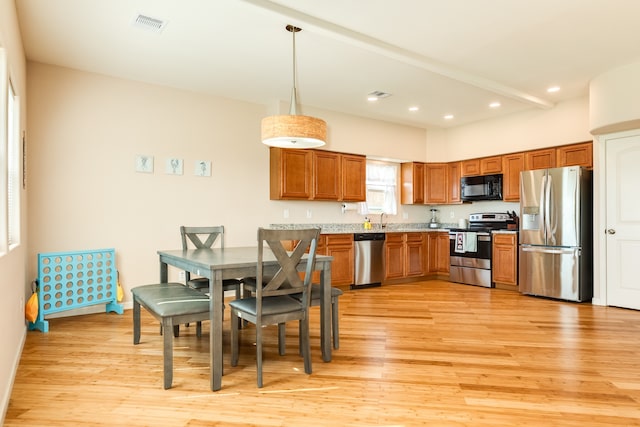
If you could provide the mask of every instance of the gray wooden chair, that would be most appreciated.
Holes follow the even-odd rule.
[[[182,322],[199,321],[210,318],[209,309],[210,304],[209,297],[201,292],[187,287],[179,283],[161,283],[135,287],[131,290],[133,298],[133,341],[134,345],[140,344],[141,324],[141,305],[161,323],[161,328],[167,331],[171,331]],[[171,388],[173,375],[173,337],[171,333],[165,333],[163,340],[164,378],[164,389]],[[200,338],[200,329],[196,334]]]
[[[262,354],[263,348],[262,337],[264,325],[278,325],[279,355],[285,355],[285,330],[284,326],[287,321],[297,320],[299,324],[300,344],[304,362],[304,369],[307,374],[312,373],[309,331],[309,312],[311,293],[311,280],[315,262],[319,228],[296,230],[273,230],[258,228],[258,252],[257,273],[255,278],[245,278],[245,283],[253,283],[256,296],[230,301],[231,315],[231,341],[232,351],[231,366],[237,366],[239,354],[239,333],[238,320],[242,319],[256,324],[256,353],[257,383],[258,387],[263,387],[262,370]],[[264,259],[265,243],[273,253],[279,265],[279,269],[273,274],[265,274]],[[308,249],[308,257],[303,279],[299,275],[298,267],[303,256]],[[283,241],[298,241],[294,249],[289,254],[284,248]],[[294,294],[302,294],[301,298],[293,298]]]
[[[338,298],[343,295],[343,291],[336,287],[331,287],[331,330],[334,350],[339,348],[339,309]],[[322,298],[320,284],[312,284],[311,289],[310,306],[320,306]]]
[[[213,248],[218,241],[220,247],[224,249],[224,226],[207,226],[201,227],[181,226],[180,229],[183,251],[192,248],[196,249]],[[204,292],[208,292],[209,288],[209,279],[202,277],[192,278],[190,272],[185,271],[185,282],[188,287]],[[223,280],[223,291],[235,290],[235,299],[241,298],[242,292],[242,279],[237,278]],[[201,326],[200,321],[197,326],[200,331]]]
[[[195,249],[210,248],[214,247],[216,242],[220,241],[220,247],[224,249],[224,226],[193,227],[181,226],[180,228],[182,243],[182,249],[186,250],[190,248],[189,241]],[[190,272],[185,272],[185,277],[186,285],[192,288],[206,292],[209,288],[209,280],[203,277],[199,278],[191,278]],[[234,290],[236,299],[241,297],[242,279],[238,278],[232,279],[223,279],[223,291]]]

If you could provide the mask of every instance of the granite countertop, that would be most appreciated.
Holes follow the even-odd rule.
[[[444,223],[438,228],[430,228],[428,223],[387,223],[385,228],[381,228],[379,223],[372,223],[372,229],[365,230],[362,223],[355,223],[343,224],[345,223],[313,224],[270,224],[269,227],[275,229],[297,229],[313,227],[321,227],[321,234],[342,234],[365,233],[378,233],[382,232],[387,233],[425,232],[449,232],[451,228],[458,228],[457,224],[451,223]],[[502,233],[509,234],[518,232],[518,230],[492,230],[492,233]]]
[[[442,224],[440,228],[429,228],[428,223],[387,223],[385,227],[381,228],[379,223],[372,223],[372,229],[365,230],[362,223],[353,223],[347,224],[332,223],[328,224],[270,224],[269,227],[276,229],[295,229],[313,227],[321,227],[321,234],[341,234],[364,233],[378,233],[382,232],[386,233],[401,232],[448,232],[450,228],[456,224]]]

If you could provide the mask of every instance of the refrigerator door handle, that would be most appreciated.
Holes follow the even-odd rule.
[[[546,243],[549,245],[556,245],[557,218],[555,218],[556,210],[552,203],[553,181],[551,175],[547,175],[546,183],[545,196],[545,221]]]
[[[539,253],[556,254],[569,254],[574,252],[577,250],[580,255],[580,248],[556,248],[542,247],[522,246],[522,251],[525,252]]]
[[[542,231],[544,242],[546,242],[547,237],[546,232],[547,234],[546,221],[546,182],[547,176],[546,174],[542,176],[542,182],[540,188],[540,213],[542,216],[541,221]]]

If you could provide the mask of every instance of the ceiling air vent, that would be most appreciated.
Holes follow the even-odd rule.
[[[379,99],[385,98],[391,96],[391,94],[389,93],[384,92],[380,91],[374,91],[370,93],[369,96],[378,98]]]
[[[159,33],[163,30],[167,23],[166,21],[165,21],[147,16],[146,15],[138,14],[134,19],[132,23],[133,26],[155,32]]]

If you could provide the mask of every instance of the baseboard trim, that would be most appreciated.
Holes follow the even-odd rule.
[[[2,408],[2,412],[0,418],[0,425],[4,425],[4,422],[8,408],[9,403],[15,379],[26,340],[27,332],[27,326],[25,323],[23,330],[22,336],[19,347],[19,351],[15,353],[11,372],[11,376],[10,381],[7,382],[7,389],[5,389],[3,393]]]

